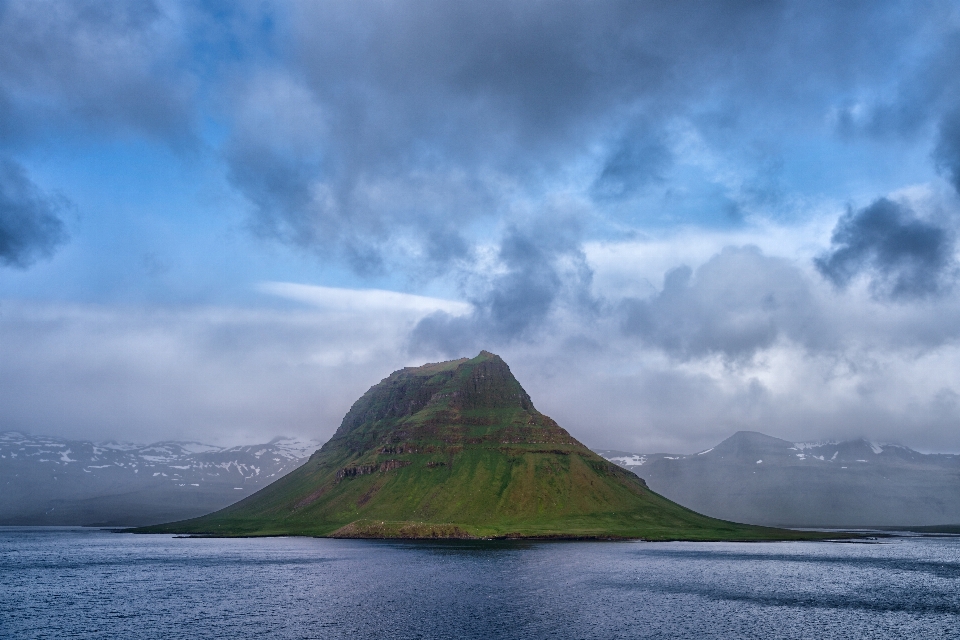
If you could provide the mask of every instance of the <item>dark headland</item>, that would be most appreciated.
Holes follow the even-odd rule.
[[[703,516],[652,492],[639,477],[592,452],[535,407],[502,358],[485,351],[476,357],[398,370],[369,390],[351,407],[334,436],[301,467],[240,502],[203,517],[133,530],[142,533],[174,533],[219,536],[267,536],[290,535],[369,538],[572,538],[674,540],[782,540],[824,538],[827,534],[744,525]]]

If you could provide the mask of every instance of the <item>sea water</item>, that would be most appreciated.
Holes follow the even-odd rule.
[[[898,638],[960,638],[960,537],[895,537],[864,543],[797,542],[783,543],[512,542],[397,542],[298,538],[200,539],[140,535],[72,528],[0,528],[0,638],[509,638]]]

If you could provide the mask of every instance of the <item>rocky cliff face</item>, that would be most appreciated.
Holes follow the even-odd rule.
[[[581,446],[552,420],[535,409],[529,396],[512,374],[508,366],[499,356],[484,351],[472,360],[464,359],[407,368],[395,372],[365,393],[350,409],[336,433],[317,455],[345,448],[364,459],[353,466],[382,463],[375,457],[396,453],[454,455],[466,444],[476,444],[486,441],[504,443],[556,443]],[[428,460],[434,467],[443,460]]]
[[[365,393],[349,410],[331,442],[347,437],[360,427],[408,419],[425,410],[444,410],[446,419],[456,421],[462,411],[509,409],[518,409],[533,414],[537,413],[529,396],[516,380],[507,365],[499,356],[484,351],[472,361],[465,358],[448,362],[406,368],[395,372]]]
[[[512,374],[508,366],[499,356],[483,351],[479,357],[484,358],[458,381],[458,387],[451,399],[451,406],[463,411],[501,409],[519,409],[531,414],[538,414],[529,396]]]

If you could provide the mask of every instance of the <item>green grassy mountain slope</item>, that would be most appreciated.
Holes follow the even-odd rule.
[[[551,419],[535,410],[530,398],[499,356],[483,351],[477,357],[402,369],[371,388],[349,410],[336,434],[301,467],[248,498],[205,517],[138,530],[230,536],[271,535],[301,535],[351,537],[611,537],[652,539],[729,540],[788,539],[810,536],[797,532],[742,525],[705,517],[676,504],[649,490],[641,479],[587,449]]]

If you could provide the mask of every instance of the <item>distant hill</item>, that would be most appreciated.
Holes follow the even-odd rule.
[[[793,443],[759,433],[740,431],[709,450],[690,455],[668,454],[639,454],[608,450],[596,450],[600,455],[641,476],[653,490],[689,508],[715,517],[762,525],[814,527],[932,526],[960,523],[960,455],[923,454],[899,445],[873,443],[863,440],[839,442]]]
[[[758,539],[803,537],[795,532],[747,526],[708,518],[673,503],[649,490],[637,476],[611,463],[586,448],[552,420],[535,409],[531,399],[500,357],[483,351],[477,357],[398,370],[369,390],[351,407],[335,435],[301,467],[251,497],[211,515],[184,522],[146,528],[142,532],[173,532],[220,535],[307,535],[345,537],[614,537],[660,539]]]
[[[267,444],[224,448],[189,442],[161,442],[148,445],[126,443],[78,441],[0,431],[0,525],[92,525],[118,526],[151,524],[201,515],[236,502],[297,468],[319,446],[319,442],[278,438]]]

